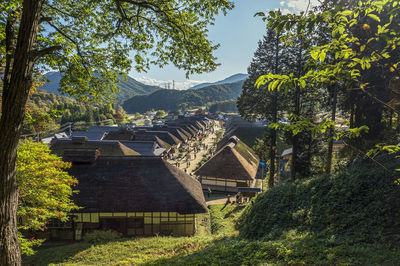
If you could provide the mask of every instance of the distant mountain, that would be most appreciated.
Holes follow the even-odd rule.
[[[190,88],[196,85],[202,84],[206,81],[202,81],[186,79],[185,81],[164,80],[160,80],[144,77],[135,77],[135,81],[136,80],[144,84],[149,85],[157,86],[163,88],[168,89],[185,90]]]
[[[144,95],[152,93],[162,88],[159,87],[148,85],[143,84],[128,76],[127,76],[125,81],[122,76],[119,78],[120,82],[117,86],[120,90],[116,97],[117,103],[122,103],[126,100],[136,95]],[[58,95],[63,94],[59,92],[61,76],[60,72],[49,72],[45,74],[45,75],[49,82],[46,82],[44,86],[39,88],[49,93],[57,94]]]
[[[224,84],[235,83],[240,81],[244,81],[248,76],[248,74],[245,74],[239,73],[234,75],[233,75],[223,80],[212,83],[204,83],[197,85],[196,85],[188,89],[191,90],[195,90],[209,86],[214,85],[219,85]]]
[[[237,82],[218,85],[213,85],[195,90],[178,90],[162,89],[148,95],[136,96],[133,97],[124,102],[123,107],[128,113],[143,112],[153,109],[161,109],[169,111],[175,111],[181,109],[193,108],[206,105],[207,103],[236,99],[240,94],[242,90],[243,80]]]

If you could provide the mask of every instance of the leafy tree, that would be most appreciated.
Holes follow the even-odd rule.
[[[17,235],[17,224],[16,213],[18,201],[15,173],[16,154],[20,132],[24,119],[26,103],[35,73],[49,69],[58,69],[63,75],[61,82],[62,91],[86,101],[96,100],[113,94],[116,90],[115,82],[119,73],[126,73],[134,61],[136,70],[140,71],[147,70],[151,64],[163,66],[170,62],[188,74],[214,70],[217,66],[213,53],[218,46],[211,43],[207,38],[207,25],[213,22],[215,17],[220,11],[225,12],[234,6],[229,0],[149,1],[118,0],[114,1],[95,1],[5,0],[0,3],[0,48],[1,52],[0,64],[4,69],[2,92],[2,114],[0,122],[0,178],[0,252],[0,265],[19,265],[21,261]],[[133,51],[133,60],[129,59],[129,54]]]
[[[283,93],[275,91],[271,92],[266,91],[266,86],[255,87],[254,85],[260,75],[264,73],[269,73],[283,74],[288,68],[289,59],[287,55],[288,50],[284,43],[280,40],[280,35],[273,31],[268,31],[263,40],[258,42],[258,46],[248,70],[249,78],[243,83],[243,90],[241,95],[238,99],[238,108],[242,117],[248,120],[253,120],[257,118],[266,119],[275,124],[278,120],[278,111],[282,113],[284,102],[283,97]],[[265,159],[269,157],[269,178],[268,183],[269,187],[274,186],[276,148],[277,134],[277,130],[273,128],[269,130],[269,134],[266,140],[259,143],[266,145],[264,148],[269,150]]]
[[[398,114],[399,98],[399,75],[398,66],[400,58],[398,48],[400,41],[399,21],[395,19],[399,14],[398,1],[388,0],[381,1],[360,1],[355,6],[354,2],[348,5],[346,10],[330,10],[319,13],[279,16],[270,14],[269,27],[278,31],[297,28],[295,36],[302,36],[306,30],[326,25],[331,35],[327,41],[311,47],[307,50],[308,59],[304,64],[308,66],[307,72],[300,76],[292,75],[277,75],[269,74],[261,76],[257,83],[259,87],[267,83],[272,84],[269,88],[271,90],[288,87],[304,87],[309,84],[317,88],[326,88],[325,93],[333,86],[340,86],[348,91],[341,106],[350,106],[350,128],[347,132],[337,131],[332,135],[337,139],[341,138],[347,146],[358,154],[366,154],[359,148],[363,147],[368,148],[383,140],[381,132],[384,128],[383,109]],[[335,122],[325,120],[316,125],[326,132],[326,124],[332,130],[335,126]],[[369,133],[360,138],[360,132],[369,127]],[[309,128],[315,127],[315,123],[310,121]],[[331,118],[335,118],[333,110]],[[340,1],[341,5],[347,1]],[[329,3],[334,1],[324,1]],[[364,145],[360,144],[364,140]],[[355,135],[356,139],[352,139]]]
[[[18,216],[19,224],[18,229],[19,233],[18,235],[23,254],[33,254],[32,246],[40,244],[42,240],[37,240],[28,236],[33,231],[44,230],[50,219],[58,219],[65,222],[68,218],[68,213],[76,207],[70,198],[73,192],[72,187],[78,182],[65,171],[70,167],[70,163],[63,162],[62,158],[50,153],[50,149],[47,145],[29,140],[22,141],[18,148],[17,171],[16,177],[18,186]]]
[[[237,100],[227,100],[225,101],[218,101],[211,104],[210,104],[209,108],[209,112],[214,113],[222,112],[227,113],[236,113],[238,112],[237,105]]]
[[[123,123],[124,119],[124,117],[122,113],[118,111],[113,115],[113,116],[119,126],[120,125]]]
[[[160,119],[166,116],[167,115],[165,111],[163,110],[158,110],[155,115],[154,118],[156,119]]]

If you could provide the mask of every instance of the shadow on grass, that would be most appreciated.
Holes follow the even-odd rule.
[[[94,246],[98,246],[110,243],[123,242],[127,240],[133,240],[134,238],[130,239],[124,238],[115,240],[107,241],[96,243],[91,243],[83,241],[79,242],[65,242],[62,244],[52,241],[46,242],[40,247],[37,250],[34,255],[28,256],[23,256],[22,261],[22,265],[32,265],[36,266],[62,263],[67,261],[75,256],[79,253],[88,249]]]
[[[337,241],[330,239],[313,236],[299,236],[298,238],[292,239],[288,238],[281,240],[272,241],[250,240],[237,237],[228,237],[214,241],[210,245],[203,249],[189,254],[181,254],[167,258],[160,258],[144,263],[144,265],[260,265],[269,264],[288,265],[286,264],[307,265],[371,265],[397,265],[400,260],[400,248],[395,248],[379,244],[368,244],[362,243],[356,244],[344,241]]]
[[[234,209],[230,211],[225,214],[224,218],[228,218],[233,214],[240,212],[247,206],[243,205],[237,205]]]
[[[34,266],[43,265],[47,265],[51,263],[61,263],[72,257],[78,253],[89,248],[92,244],[84,242],[80,242],[62,245],[52,246],[50,242],[45,245],[39,248],[34,255],[28,256],[23,256],[22,261],[24,265],[36,265]]]

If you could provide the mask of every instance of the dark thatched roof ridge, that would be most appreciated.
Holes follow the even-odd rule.
[[[191,135],[191,138],[195,136],[196,136],[197,132],[197,131],[193,129],[193,128],[188,125],[176,125],[182,128]]]
[[[80,183],[77,186],[78,193],[73,196],[73,200],[79,206],[83,208],[78,212],[150,212],[154,211],[169,212],[177,212],[183,214],[206,213],[207,209],[201,185],[198,181],[181,170],[158,157],[101,157],[93,165],[73,165],[69,171],[71,175],[76,177]]]
[[[252,180],[256,177],[259,161],[257,155],[246,145],[237,138],[233,136],[228,143],[223,147],[211,158],[194,173],[197,175],[218,178],[244,180]]]
[[[162,127],[156,127],[150,128],[150,131],[164,131],[168,132],[178,139],[179,141],[184,142],[189,138],[177,128],[173,127],[170,127],[164,126]]]
[[[172,146],[181,144],[182,143],[179,139],[169,132],[167,131],[159,131],[145,130],[141,129],[137,131],[135,131],[135,139],[136,137],[136,136],[147,135],[152,135],[158,137],[158,138]]]
[[[140,154],[122,144],[118,141],[104,141],[106,140],[98,141],[93,141],[89,140],[82,143],[81,144],[77,143],[73,143],[73,140],[57,140],[51,145],[51,149],[56,155],[63,156],[65,149],[72,149],[76,151],[82,150],[83,151],[93,149],[98,150],[101,156],[139,156]]]
[[[172,147],[171,146],[171,145],[157,137],[156,135],[144,134],[140,135],[135,135],[135,137],[133,141],[153,141],[157,143],[158,145],[166,150],[166,152],[170,151]]]
[[[102,140],[106,134],[105,132],[100,132],[96,131],[92,132],[78,131],[73,131],[70,137],[72,139],[74,137],[86,137],[90,140]]]
[[[108,132],[104,138],[104,140],[117,140],[130,141],[134,139],[134,132],[130,130],[124,128],[117,131],[114,131]]]
[[[165,150],[164,148],[160,147],[158,143],[155,141],[120,141],[121,143],[131,149],[136,151],[137,152],[142,156],[161,156]]]
[[[178,131],[186,137],[186,140],[191,138],[193,136],[190,133],[183,128],[178,126],[168,126],[168,128],[177,130]]]

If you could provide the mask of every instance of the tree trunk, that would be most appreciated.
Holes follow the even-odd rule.
[[[275,170],[276,145],[277,137],[277,133],[275,129],[271,129],[271,133],[270,156],[270,163],[269,172],[268,187],[270,188],[274,186]],[[275,59],[274,68],[275,74],[278,74],[279,70],[279,48],[280,38],[279,34],[276,34],[275,51]],[[277,90],[273,90],[272,102],[273,108],[272,113],[273,119],[272,117],[272,122],[275,123],[277,122],[278,103],[277,94]]]
[[[350,121],[350,128],[354,128],[354,118],[355,106],[353,102],[351,105]]]
[[[336,128],[331,128],[329,131],[328,149],[327,156],[326,169],[326,173],[330,173],[331,171],[332,166],[333,148],[333,137],[335,129]],[[331,119],[334,123],[336,119],[336,115],[337,95],[337,88],[335,84],[333,87],[333,88],[331,116]]]
[[[292,137],[292,154],[290,172],[290,176],[292,181],[295,181],[296,177],[296,172],[298,152],[298,134],[293,136]],[[300,89],[298,85],[297,87],[296,85],[294,98],[295,108],[294,114],[296,117],[297,120],[300,113]]]
[[[35,48],[41,9],[43,0],[24,0],[23,4],[21,20],[15,50],[12,56],[8,57],[7,64],[8,68],[5,72],[3,88],[2,109],[2,115],[0,121],[0,212],[0,265],[21,265],[21,258],[17,230],[17,222],[18,190],[16,182],[16,168],[17,148],[21,129],[25,114],[25,107],[29,91],[32,85],[32,76],[34,64],[34,59],[33,55]]]
[[[270,138],[271,136],[270,155],[270,163],[269,170],[268,187],[270,188],[274,186],[275,168],[276,147],[276,130],[272,129]]]

